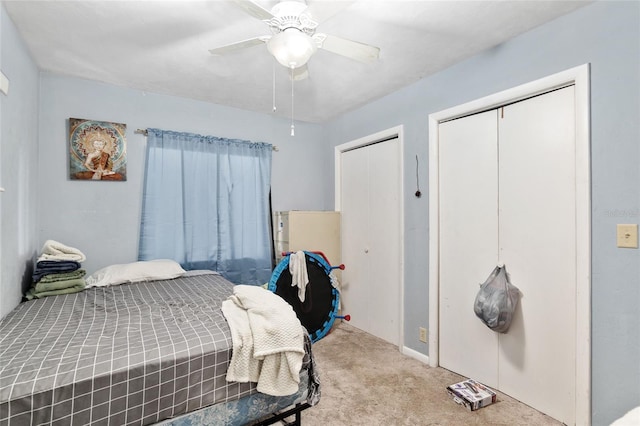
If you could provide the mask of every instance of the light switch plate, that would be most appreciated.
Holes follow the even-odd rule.
[[[638,248],[638,224],[617,224],[617,247],[624,248]]]

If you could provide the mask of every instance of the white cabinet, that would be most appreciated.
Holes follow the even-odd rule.
[[[274,213],[274,235],[276,260],[279,264],[282,257],[282,252],[293,252],[301,250],[308,251],[319,251],[324,253],[331,265],[338,266],[341,261],[340,236],[340,212],[330,211],[279,211]]]

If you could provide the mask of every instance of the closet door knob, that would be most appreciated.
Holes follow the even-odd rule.
[[[369,251],[368,247],[367,249],[366,247],[364,250],[364,253],[368,253]]]

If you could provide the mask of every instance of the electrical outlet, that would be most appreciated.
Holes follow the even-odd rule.
[[[419,330],[419,340],[422,342],[427,343],[427,329],[423,327],[420,327]]]

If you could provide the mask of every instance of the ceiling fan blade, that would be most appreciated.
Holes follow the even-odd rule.
[[[319,43],[319,47],[323,49],[367,64],[375,62],[379,57],[380,48],[370,45],[334,36],[324,34],[316,33],[313,38]]]
[[[293,70],[291,77],[294,81],[298,81],[303,80],[309,78],[309,71],[307,65],[307,64],[304,65],[294,69]]]
[[[268,10],[253,1],[249,0],[234,0],[235,3],[240,7],[247,13],[252,16],[260,20],[271,20],[275,16]]]
[[[356,2],[353,0],[329,1],[319,1],[317,0],[310,4],[306,10],[314,20],[320,23],[325,22],[351,5]]]
[[[261,36],[233,43],[215,48],[208,50],[213,55],[222,55],[234,52],[239,50],[257,45],[262,44],[269,40],[271,36]]]

